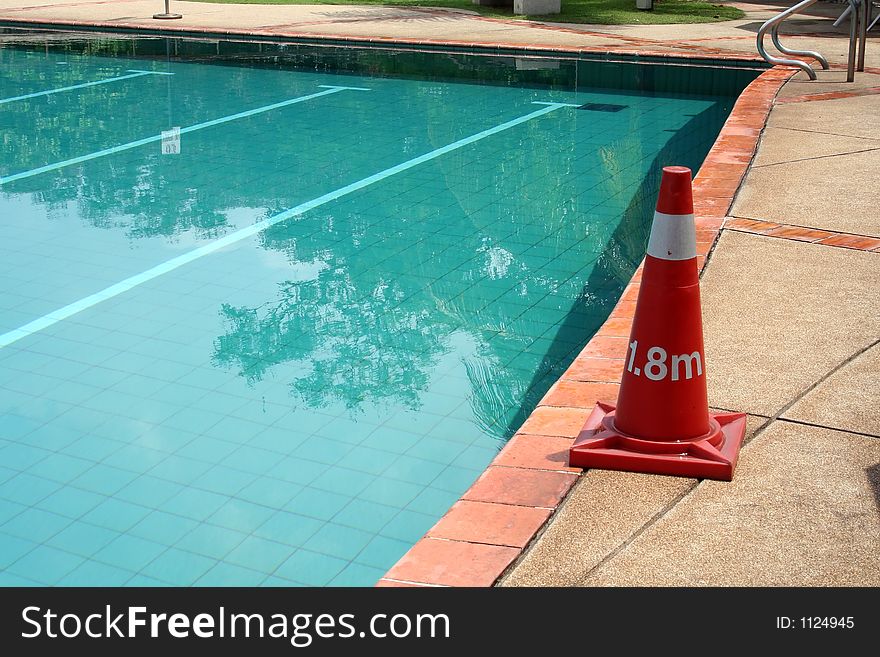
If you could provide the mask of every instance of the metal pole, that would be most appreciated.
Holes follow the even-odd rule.
[[[864,7],[863,16],[860,23],[860,43],[859,45],[857,71],[864,72],[865,62],[865,55],[868,23],[870,22],[871,8],[871,4],[872,0],[862,0]]]
[[[858,29],[860,9],[856,4],[857,0],[849,0],[850,4],[853,8],[850,20],[850,35],[847,70],[847,82],[853,82],[854,78],[856,54],[856,43],[858,39]]]
[[[171,0],[165,0],[165,13],[158,13],[153,15],[153,19],[179,19],[183,18],[181,14],[171,13],[169,5]]]

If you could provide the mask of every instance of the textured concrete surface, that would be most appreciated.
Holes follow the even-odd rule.
[[[870,150],[780,164],[753,169],[734,206],[733,216],[764,220],[815,228],[873,236],[880,236],[877,199],[874,194],[865,191],[877,188],[877,173],[880,169],[880,147]],[[880,102],[877,103],[877,116],[880,116]],[[832,186],[835,193],[828,193]]]
[[[877,284],[880,254],[848,250],[741,233],[724,231],[702,278],[702,291],[710,403],[722,408],[772,416],[836,366],[880,337],[880,288]]]
[[[805,73],[800,72],[787,83],[779,92],[778,98],[782,99],[809,94],[814,94],[832,92],[848,92],[864,90],[880,85],[880,74],[867,72],[858,72],[853,82],[846,82],[846,70],[817,70],[818,79],[814,81],[809,80]]]
[[[840,429],[880,436],[880,417],[877,392],[880,388],[880,346],[874,346],[829,377],[790,408],[782,417]]]
[[[696,479],[594,470],[583,475],[537,543],[520,561],[501,582],[501,586],[577,586],[591,572],[634,537],[647,524],[671,507],[696,486]],[[748,417],[747,441],[764,422],[765,418]]]
[[[753,163],[752,170],[776,164],[798,162],[805,160],[876,149],[880,150],[880,139],[869,139],[822,133],[813,133],[806,135],[801,129],[766,127],[760,145],[760,149]],[[775,169],[768,169],[768,174],[772,180]]]
[[[880,125],[876,119],[880,114],[880,93],[849,98],[814,102],[780,104],[775,107],[768,121],[768,126],[795,129],[805,132],[813,132],[874,139],[880,139]],[[817,94],[822,87],[815,87]]]
[[[738,473],[732,483],[704,482],[618,554],[579,582],[584,585],[673,586],[677,585],[764,586],[879,586],[880,582],[880,518],[877,502],[880,494],[880,440],[826,429],[776,422],[743,449]]]
[[[671,506],[696,485],[696,480],[692,479],[592,470],[582,477],[537,543],[501,582],[500,586],[575,586],[608,555],[627,541],[641,528],[665,508]]]
[[[860,73],[853,84],[844,83],[845,73],[838,71],[821,72],[819,82],[804,81],[801,75],[784,86],[780,97],[790,99],[839,92],[867,94],[855,97],[822,99],[777,104],[771,114],[752,168],[731,212],[732,216],[880,237],[880,223],[875,195],[863,192],[875,186],[880,164],[880,101],[880,74]]]

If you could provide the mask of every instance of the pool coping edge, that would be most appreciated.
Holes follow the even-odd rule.
[[[315,45],[362,47],[377,46],[419,48],[464,48],[488,54],[518,54],[538,56],[570,55],[616,57],[635,63],[680,63],[690,60],[698,61],[708,66],[739,65],[771,68],[759,55],[734,52],[720,52],[715,49],[696,46],[691,47],[688,52],[675,52],[645,48],[622,48],[618,45],[582,47],[553,44],[517,44],[501,42],[445,39],[412,39],[397,37],[371,37],[308,33],[285,30],[236,29],[212,27],[167,25],[153,26],[137,22],[86,21],[69,19],[52,20],[0,17],[0,28],[43,29],[76,29],[89,31],[156,36],[171,34],[181,38],[234,38],[268,40],[296,40]],[[570,31],[565,28],[543,25],[543,30]]]

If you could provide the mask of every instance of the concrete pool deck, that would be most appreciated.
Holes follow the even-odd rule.
[[[766,585],[879,585],[880,581],[880,417],[876,391],[880,382],[880,220],[876,200],[880,165],[880,55],[876,33],[868,42],[866,69],[853,84],[845,83],[846,28],[832,29],[829,17],[843,8],[833,4],[789,23],[790,47],[819,49],[834,66],[814,83],[781,68],[768,73],[738,106],[694,186],[704,267],[703,298],[710,399],[712,407],[749,413],[749,437],[732,483],[566,468],[567,449],[598,397],[614,401],[639,275],[611,318],[482,477],[412,551],[386,575],[383,585]],[[149,18],[163,7],[159,0],[0,0],[0,20],[87,24],[431,43],[445,42],[686,56],[753,58],[756,27],[784,5],[737,4],[747,12],[745,20],[686,26],[554,26],[488,19],[463,12],[374,7],[214,5],[173,1],[172,9],[186,16],[172,25]]]

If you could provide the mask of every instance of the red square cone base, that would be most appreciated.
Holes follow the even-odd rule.
[[[745,433],[747,415],[740,413],[710,414],[710,431],[706,434],[695,439],[661,441],[647,440],[624,434],[614,427],[615,406],[598,402],[570,450],[568,463],[573,467],[606,469],[731,481]]]

